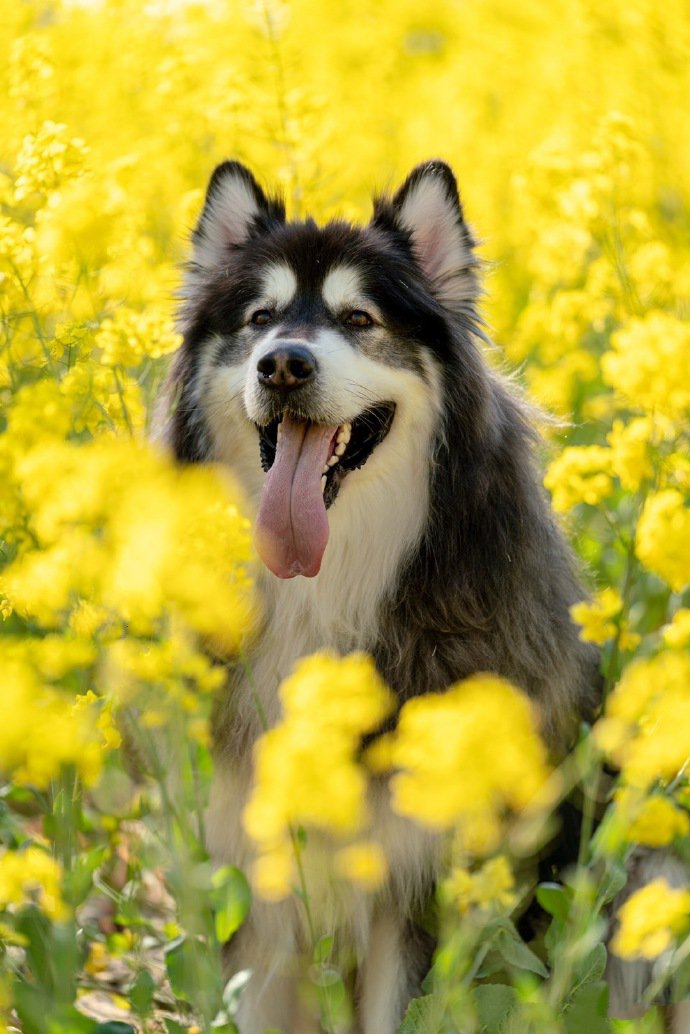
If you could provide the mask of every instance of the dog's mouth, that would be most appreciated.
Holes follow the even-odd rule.
[[[365,464],[376,448],[388,435],[395,412],[395,403],[379,403],[366,410],[351,422],[332,425],[311,422],[285,411],[280,418],[258,428],[261,463],[267,474],[261,499],[256,530],[256,540],[259,553],[270,570],[279,577],[288,578],[300,574],[311,578],[318,573],[328,538],[328,522],[326,511],[334,502],[347,475]]]

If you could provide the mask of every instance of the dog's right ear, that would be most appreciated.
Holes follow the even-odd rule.
[[[216,167],[210,179],[202,212],[192,236],[194,249],[193,262],[204,269],[213,269],[223,264],[231,250],[240,246],[251,237],[266,232],[274,225],[285,222],[285,207],[279,198],[267,198],[251,172],[241,163],[234,161],[225,161]]]

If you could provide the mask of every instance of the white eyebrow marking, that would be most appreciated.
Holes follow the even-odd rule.
[[[297,281],[294,271],[284,263],[276,263],[267,267],[263,274],[263,290],[267,298],[278,308],[287,306],[297,291]]]
[[[340,265],[330,270],[324,280],[322,288],[322,296],[325,304],[332,312],[337,312],[347,308],[355,308],[361,304],[363,291],[360,275],[352,266]]]

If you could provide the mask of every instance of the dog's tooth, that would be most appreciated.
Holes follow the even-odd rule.
[[[322,475],[324,475],[328,473],[329,467],[327,462],[324,466],[322,470]]]
[[[340,457],[345,453],[346,449],[346,444],[343,442],[336,445],[335,451],[335,456]]]
[[[324,493],[327,481],[326,475],[321,476],[321,488],[322,494]]]
[[[351,435],[349,426],[342,425],[338,432],[336,439],[336,444],[345,444],[349,443]]]
[[[327,462],[327,466],[330,467],[334,466],[339,460],[339,456],[337,455],[332,455],[328,460]]]

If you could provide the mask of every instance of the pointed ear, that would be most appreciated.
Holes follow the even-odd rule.
[[[268,199],[249,170],[237,161],[226,161],[216,167],[210,179],[202,212],[192,237],[194,247],[193,262],[206,269],[212,269],[223,263],[229,251],[245,242],[251,236],[265,232],[272,224],[285,222],[285,211],[283,203],[277,199]]]
[[[451,168],[442,161],[434,160],[420,165],[415,168],[392,199],[376,199],[374,209],[374,224],[384,228],[402,231],[408,236],[415,259],[427,278],[436,297],[449,308],[460,308],[476,299],[479,289],[476,272],[479,262],[474,252],[475,241],[464,219],[456,181]]]

